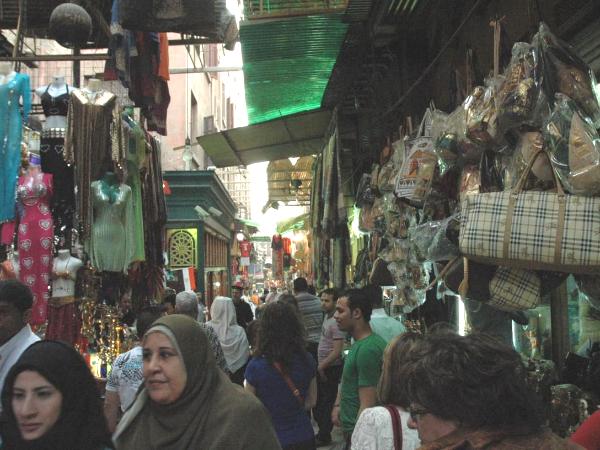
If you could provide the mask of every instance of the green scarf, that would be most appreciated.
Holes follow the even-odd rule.
[[[118,450],[152,449],[171,450],[281,450],[280,445],[274,432],[268,413],[260,401],[233,383],[218,369],[207,339],[199,324],[191,318],[181,315],[170,315],[157,320],[148,332],[163,332],[180,352],[187,372],[187,384],[180,398],[168,405],[155,404],[149,397],[146,389],[142,389],[120,422],[113,439]]]

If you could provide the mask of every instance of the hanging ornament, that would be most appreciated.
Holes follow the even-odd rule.
[[[55,8],[50,16],[49,29],[50,37],[54,39],[61,45],[67,48],[77,48],[82,47],[89,41],[92,29],[92,21],[91,17],[86,10],[82,7],[73,3],[63,3]]]

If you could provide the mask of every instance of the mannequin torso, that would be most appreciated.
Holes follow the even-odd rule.
[[[13,80],[16,75],[16,73],[13,69],[12,64],[9,62],[0,62],[0,84],[5,84]]]
[[[75,287],[77,272],[83,265],[82,261],[70,254],[69,250],[61,249],[53,262],[52,277],[52,297],[55,298],[71,296],[75,296]]]
[[[64,129],[67,127],[67,111],[70,93],[74,90],[67,85],[63,76],[55,76],[50,84],[46,86],[42,86],[36,89],[35,92],[41,99],[46,117],[44,124],[44,130],[55,128]]]

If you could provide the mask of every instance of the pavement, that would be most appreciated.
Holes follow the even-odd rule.
[[[317,447],[317,448],[327,450],[337,450],[344,441],[342,432],[340,427],[334,427],[332,434],[332,442],[327,445]],[[315,430],[315,434],[318,429],[313,419],[313,427]]]

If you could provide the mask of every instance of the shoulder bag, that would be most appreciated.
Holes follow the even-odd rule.
[[[389,412],[391,416],[394,442],[394,450],[402,450],[403,444],[403,439],[401,419],[400,415],[396,407],[392,405],[386,405],[385,407]]]
[[[273,365],[280,374],[288,386],[290,390],[294,396],[298,401],[303,410],[304,408],[305,402],[303,397],[291,378],[284,371],[282,365],[278,362],[274,362]]]

